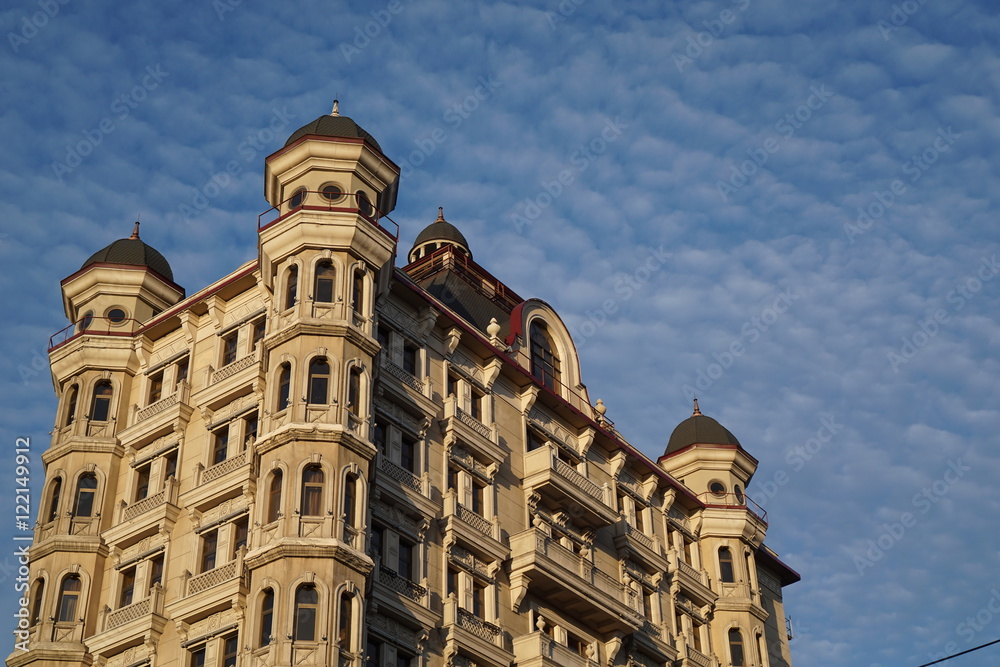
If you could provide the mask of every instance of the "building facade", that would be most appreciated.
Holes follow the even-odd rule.
[[[302,128],[265,161],[265,196],[272,207],[258,223],[258,257],[189,297],[175,281],[167,260],[135,233],[100,250],[61,285],[69,327],[53,338],[49,356],[58,405],[30,562],[29,626],[7,663],[13,667],[104,665],[111,667],[259,667],[270,666],[407,667],[790,666],[782,588],[799,578],[763,543],[768,520],[743,493],[758,463],[726,428],[697,409],[674,429],[663,456],[654,462],[628,442],[586,391],[572,338],[556,312],[540,299],[522,299],[477,263],[462,233],[439,212],[397,268],[397,228],[388,215],[395,205],[400,172],[373,137],[335,109]]]

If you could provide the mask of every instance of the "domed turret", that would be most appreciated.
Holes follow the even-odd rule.
[[[413,246],[408,255],[408,261],[411,263],[427,255],[444,246],[449,245],[457,249],[472,259],[472,254],[467,241],[459,229],[444,219],[443,207],[439,207],[438,218],[419,233],[416,238]]]
[[[125,239],[119,239],[95,253],[81,266],[81,270],[98,263],[131,265],[149,268],[168,280],[173,281],[173,274],[170,265],[161,253],[141,240],[139,236],[139,223],[136,222],[132,235]]]
[[[733,445],[740,446],[739,440],[716,420],[701,413],[696,399],[694,399],[694,410],[693,414],[676,426],[669,439],[665,454],[665,456],[694,444]]]
[[[339,115],[339,102],[335,101],[331,114],[322,116],[296,130],[285,142],[285,146],[289,146],[302,137],[308,135],[322,137],[348,138],[363,139],[381,152],[381,148],[373,136],[362,128],[349,117]]]

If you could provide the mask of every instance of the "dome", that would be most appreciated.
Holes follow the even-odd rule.
[[[132,234],[129,238],[117,240],[95,253],[81,266],[81,270],[96,263],[105,263],[129,265],[147,267],[163,277],[173,282],[172,269],[164,256],[152,247],[140,240],[138,232],[138,221]]]
[[[695,406],[694,413],[675,428],[671,435],[664,455],[668,455],[693,444],[741,445],[736,437],[727,429],[714,419],[701,414],[695,398]]]
[[[285,143],[286,147],[300,138],[307,135],[364,139],[381,153],[381,149],[374,137],[354,122],[351,118],[339,115],[339,105],[336,100],[331,115],[324,115],[301,127],[292,134]]]
[[[435,221],[426,227],[417,235],[410,253],[411,259],[416,250],[425,244],[439,242],[456,246],[471,258],[472,254],[466,239],[459,229],[444,219],[443,214],[443,207],[439,207],[439,215]]]

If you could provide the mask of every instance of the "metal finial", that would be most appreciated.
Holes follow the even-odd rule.
[[[439,213],[436,222],[444,222],[445,220],[443,214],[443,207],[439,207]]]
[[[333,103],[333,105],[332,110],[330,115],[333,116],[339,116],[339,102],[336,98]]]
[[[702,414],[699,408],[698,399],[694,397],[693,402],[694,406],[693,415],[691,416],[697,416],[702,415]]]
[[[139,227],[140,223],[137,219],[134,224],[134,228],[132,233],[129,239],[137,240],[140,238],[139,233]]]

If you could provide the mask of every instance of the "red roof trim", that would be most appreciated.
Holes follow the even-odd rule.
[[[294,142],[277,150],[265,158],[265,163],[287,151],[297,146],[302,142],[306,140],[329,141],[366,144],[376,152],[382,160],[399,172],[400,168],[377,147],[363,138],[341,137],[334,137],[326,135],[307,134],[300,137]]]
[[[87,265],[59,282],[61,287],[70,281],[94,267],[107,268],[114,268],[124,270],[136,270],[145,271],[151,274],[169,286],[174,288],[183,295],[185,291],[184,288],[151,268],[143,265],[102,262],[95,262]]]

